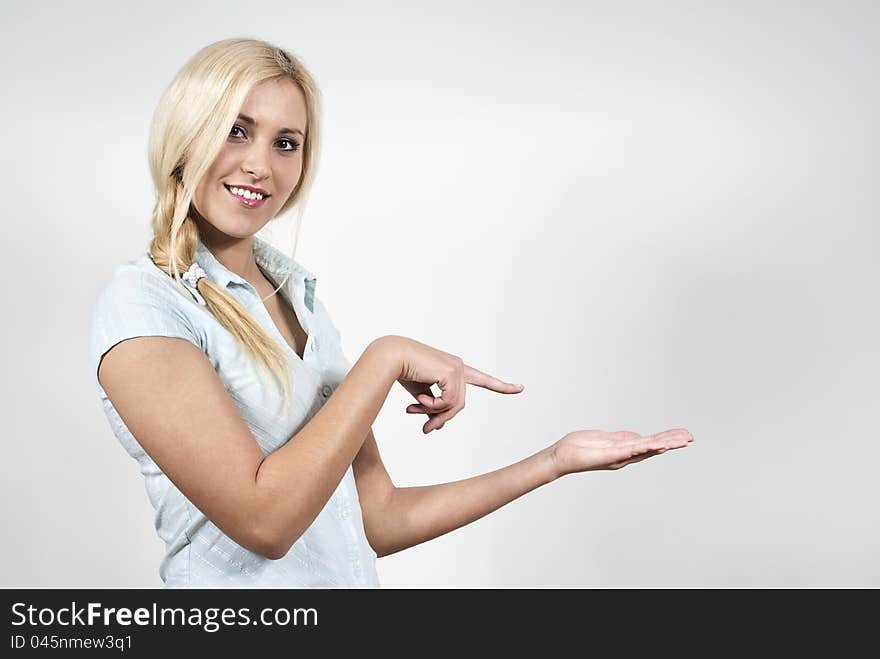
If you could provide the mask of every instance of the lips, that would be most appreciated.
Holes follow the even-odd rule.
[[[228,185],[224,185],[230,197],[241,206],[248,208],[256,208],[263,205],[270,196],[264,196],[262,200],[258,200],[254,199],[250,200],[244,198],[238,195],[233,194]]]

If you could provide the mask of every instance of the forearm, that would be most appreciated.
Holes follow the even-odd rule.
[[[276,547],[278,556],[283,555],[316,518],[336,488],[361,447],[399,372],[392,349],[380,339],[370,344],[329,399],[312,419],[282,447],[265,458],[256,474],[260,514],[259,526],[268,546]]]
[[[471,523],[544,484],[551,482],[557,478],[553,463],[551,446],[512,465],[484,474],[463,480],[426,486],[395,488],[382,515],[383,523],[376,550],[380,556],[391,554],[424,542]]]

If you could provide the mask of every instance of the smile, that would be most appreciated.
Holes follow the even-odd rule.
[[[264,196],[262,199],[258,199],[256,195],[251,193],[240,190],[237,187],[238,195],[228,186],[224,185],[230,195],[238,204],[247,208],[255,208],[263,205],[268,198]],[[250,198],[243,196],[243,194],[247,194]]]

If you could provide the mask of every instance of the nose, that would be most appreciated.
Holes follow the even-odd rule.
[[[241,164],[241,171],[252,176],[257,180],[265,179],[269,175],[270,169],[267,155],[259,144],[254,143],[245,151]]]

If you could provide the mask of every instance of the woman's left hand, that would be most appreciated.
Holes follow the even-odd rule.
[[[605,432],[598,430],[585,430],[572,432],[564,436],[553,445],[551,453],[557,477],[572,473],[596,470],[617,470],[629,464],[635,463],[671,450],[688,446],[695,439],[687,429],[672,429],[652,435],[644,436],[631,431]]]

